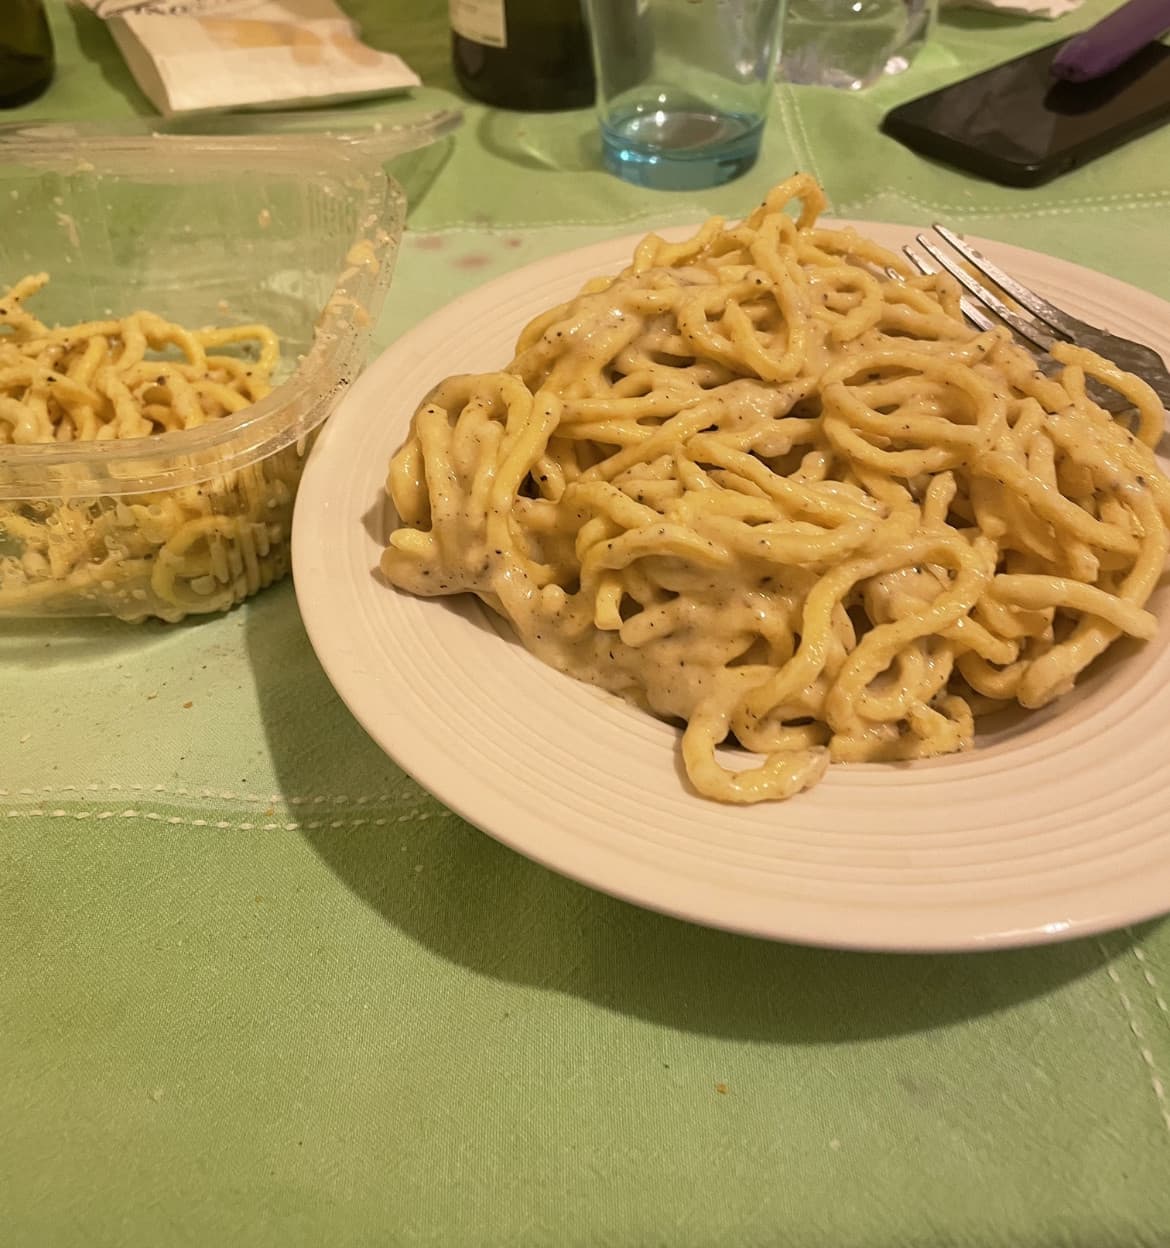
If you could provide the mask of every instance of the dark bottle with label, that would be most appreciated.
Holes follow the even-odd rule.
[[[35,99],[48,87],[54,73],[54,55],[52,39],[42,0],[0,0],[0,108],[16,107]]]
[[[496,107],[528,111],[548,111],[591,106],[595,97],[591,52],[580,0],[449,0],[454,66],[459,82],[471,96]]]

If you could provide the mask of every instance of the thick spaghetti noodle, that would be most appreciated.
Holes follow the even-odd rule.
[[[1038,708],[1069,690],[1080,673],[1121,634],[1150,639],[1157,623],[1145,606],[1166,561],[1170,487],[1152,453],[1164,415],[1149,386],[1087,351],[1059,345],[1060,379],[1047,378],[1008,333],[971,330],[949,277],[916,275],[897,257],[850,231],[817,227],[823,195],[807,176],[783,182],[742,225],[715,219],[679,245],[648,236],[621,275],[589,283],[577,297],[531,322],[504,372],[449,378],[424,401],[389,471],[388,488],[400,520],[381,563],[391,583],[424,596],[471,591],[512,622],[523,643],[546,662],[686,725],[682,746],[688,775],[700,793],[733,803],[787,797],[816,782],[830,761],[900,760],[970,748],[977,714],[1012,702]],[[1136,409],[1136,436],[1089,399],[1087,378],[1121,391]],[[722,765],[715,748],[731,737],[763,760],[745,771]]]
[[[282,575],[287,568],[287,534],[301,459],[295,447],[268,460],[185,488],[115,497],[28,500],[0,504],[0,611],[72,610],[93,600],[130,619],[153,613],[174,620],[188,613],[221,610]],[[0,297],[0,446],[135,439],[194,428],[245,408],[268,394],[280,353],[276,335],[266,325],[215,326],[192,331],[145,310],[119,318],[49,327],[29,311],[25,301],[43,288],[49,278],[43,273],[25,277]]]

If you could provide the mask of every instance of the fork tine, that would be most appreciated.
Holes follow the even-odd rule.
[[[1090,381],[1088,385],[1090,396],[1101,406],[1112,413],[1130,410],[1131,405],[1128,400],[1116,392]],[[981,330],[992,330],[997,327],[990,317],[972,300],[963,295],[960,300],[961,308],[966,319]],[[922,256],[909,245],[903,245],[902,251],[919,272],[927,275],[939,272],[939,266]],[[1044,350],[1044,354],[1036,358],[1036,366],[1047,376],[1058,376],[1064,368]],[[896,271],[888,270],[890,277],[898,277]],[[919,237],[933,255],[937,253]],[[965,270],[956,274],[962,282]],[[987,292],[988,296],[998,304],[991,292]]]
[[[1051,348],[1054,338],[1044,327],[1011,311],[994,293],[975,280],[964,268],[940,250],[924,234],[918,234],[915,239],[931,257],[948,272],[980,302],[992,311],[1018,335],[1045,351]]]
[[[974,249],[950,229],[937,223],[932,228],[974,267],[1005,290],[1021,305],[1072,342],[1087,347],[1111,359],[1121,367],[1144,378],[1153,389],[1165,407],[1170,411],[1170,371],[1162,354],[1145,343],[1116,335],[1084,321],[1057,307],[1029,288],[1023,286]]]
[[[997,284],[1021,305],[1062,335],[1071,338],[1086,328],[1096,329],[1078,320],[1046,300],[1035,292],[1022,285],[973,248],[960,236],[945,226],[936,223],[931,227],[974,267]]]
[[[964,317],[980,330],[989,331],[995,328],[994,322],[971,300],[964,295],[960,299],[960,304]],[[939,271],[937,266],[924,258],[908,245],[903,245],[903,252],[915,267],[924,275],[932,275]]]

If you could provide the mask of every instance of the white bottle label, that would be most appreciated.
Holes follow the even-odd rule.
[[[452,30],[459,35],[474,42],[491,47],[502,48],[507,46],[505,11],[504,0],[449,0],[449,20]]]

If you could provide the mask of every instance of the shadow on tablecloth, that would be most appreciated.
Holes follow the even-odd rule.
[[[248,643],[268,744],[281,787],[294,810],[303,810],[305,795],[336,795],[336,805],[320,801],[300,832],[341,882],[386,921],[438,955],[483,976],[586,999],[614,1011],[695,1033],[762,1041],[837,1043],[941,1028],[1043,996],[1102,967],[1102,948],[1093,940],[995,954],[910,956],[845,953],[774,943],[696,927],[593,892],[514,853],[438,806],[382,754],[351,717],[315,660],[287,587],[280,587],[250,605]],[[1115,957],[1129,947],[1131,935],[1109,936],[1108,951]],[[361,824],[354,820],[354,797],[361,796]]]

